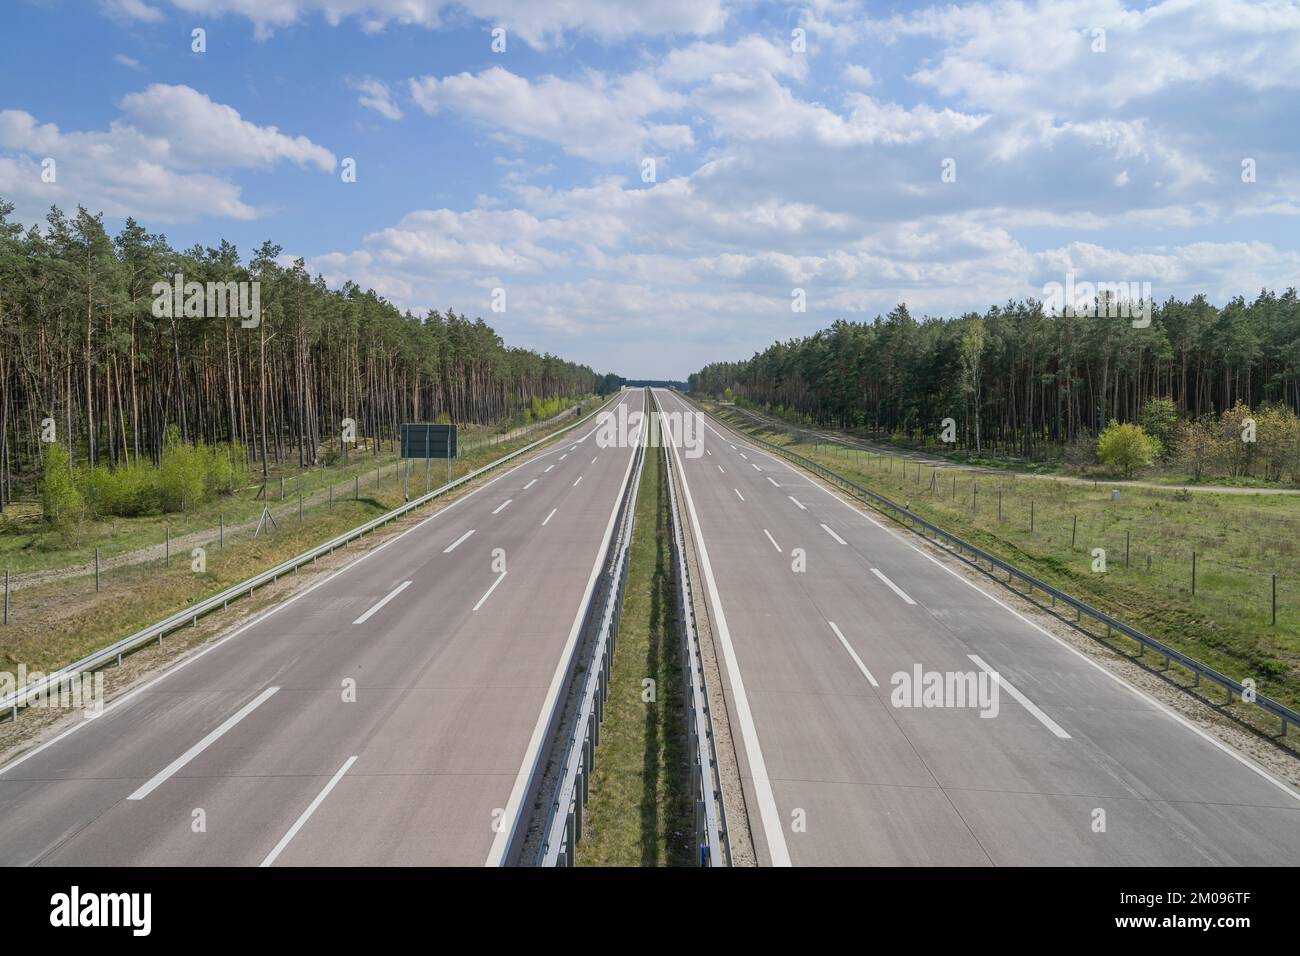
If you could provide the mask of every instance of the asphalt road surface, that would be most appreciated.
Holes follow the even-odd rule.
[[[926,545],[866,515],[780,459],[759,450],[710,420],[699,457],[679,456],[684,493],[693,522],[757,852],[763,865],[1134,865],[1295,864],[1300,858],[1300,795],[1003,604],[991,583],[976,586],[932,556]],[[902,706],[905,687],[924,687],[932,671],[952,690],[929,698],[947,706]],[[678,395],[655,390],[665,412],[687,410]],[[977,688],[982,678],[987,692],[960,699],[957,688]],[[806,570],[796,571],[797,548],[803,551]]]
[[[597,448],[594,421],[571,431],[552,449],[512,468],[341,570],[111,704],[98,719],[88,720],[0,768],[0,864],[83,865],[491,865],[510,861],[509,832],[532,780],[539,748],[632,459],[632,448]],[[629,390],[619,401],[640,410],[645,391]],[[505,573],[492,563],[497,548],[504,550]]]

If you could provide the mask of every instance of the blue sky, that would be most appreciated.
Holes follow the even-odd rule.
[[[942,5],[824,0],[786,4],[720,0],[86,0],[10,0],[0,17],[0,192],[27,222],[39,221],[50,204],[103,211],[112,230],[131,214],[181,248],[231,239],[246,254],[269,237],[335,284],[351,278],[416,311],[449,307],[488,319],[509,341],[636,377],[682,377],[709,361],[743,357],[775,340],[809,333],[839,318],[869,319],[905,300],[915,314],[951,315],[1042,292],[1048,281],[1149,282],[1157,299],[1203,292],[1215,301],[1295,284],[1300,276],[1300,7],[1295,2],[1059,0]],[[57,182],[41,182],[41,162],[56,159]],[[206,53],[191,52],[193,29],[206,30]],[[356,160],[356,183],[340,176],[346,158]],[[505,28],[505,51],[491,49],[495,27]],[[803,289],[807,311],[792,311],[793,290]],[[505,312],[490,308],[496,288],[505,289]]]

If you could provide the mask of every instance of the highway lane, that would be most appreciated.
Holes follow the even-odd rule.
[[[753,830],[763,863],[1016,865],[1025,864],[1293,864],[1300,856],[1300,803],[1296,793],[1001,603],[990,585],[976,586],[925,552],[927,547],[854,508],[790,465],[710,422],[699,459],[678,456],[710,566],[705,571],[716,635],[720,618],[734,653],[724,675],[734,730],[739,711],[752,714],[751,732],[736,734]],[[912,675],[919,664],[923,672],[998,674],[997,716],[981,717],[979,707],[902,707],[894,704],[895,674]],[[665,411],[686,411],[680,397],[655,391]],[[796,548],[804,551],[807,571],[792,571]]]
[[[102,716],[0,768],[0,863],[53,865],[498,864],[506,854],[507,830],[528,789],[542,726],[632,458],[631,448],[596,449],[594,420],[527,462],[511,469],[111,705]],[[631,390],[618,401],[639,410],[643,393]]]

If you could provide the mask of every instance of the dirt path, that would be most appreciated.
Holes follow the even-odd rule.
[[[1227,486],[1188,484],[1181,485],[1118,479],[1096,479],[987,468],[955,462],[905,449],[900,449],[852,439],[833,433],[792,425],[751,410],[733,406],[733,410],[762,425],[797,432],[848,447],[892,456],[931,467],[952,469],[990,476],[1013,475],[1017,478],[1029,478],[1085,485],[1139,488],[1155,490],[1238,495],[1300,495],[1300,489],[1282,488],[1247,488]]]

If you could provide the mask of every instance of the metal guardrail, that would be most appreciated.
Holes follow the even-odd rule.
[[[991,570],[1006,573],[1008,587],[1017,578],[1029,588],[1023,595],[1031,598],[1035,590],[1051,597],[1054,608],[1058,601],[1076,610],[1076,624],[1085,615],[1106,626],[1108,638],[1116,631],[1139,644],[1139,658],[1149,650],[1165,658],[1161,673],[1168,671],[1172,663],[1177,663],[1193,674],[1196,687],[1204,677],[1227,691],[1227,704],[1232,703],[1234,694],[1281,720],[1280,736],[1286,736],[1290,724],[1300,725],[1300,713],[1135,629],[1131,626],[1044,582],[923,518],[883,496],[866,488],[806,457],[752,435],[744,434],[743,440],[757,444],[868,500],[912,530],[956,550],[956,555],[978,567],[981,561],[989,564]],[[743,434],[722,419],[715,419],[739,438]]]
[[[644,425],[638,435],[631,473],[620,507],[620,514],[614,533],[614,545],[607,554],[606,565],[596,586],[602,594],[601,604],[592,606],[588,620],[599,620],[599,625],[592,652],[588,662],[575,719],[560,762],[561,774],[542,829],[543,838],[537,854],[536,865],[548,867],[573,866],[576,846],[581,837],[583,811],[587,801],[601,724],[609,692],[613,656],[618,632],[629,564],[631,542],[645,448]]]
[[[665,429],[663,447],[666,466],[671,520],[672,548],[677,574],[677,618],[681,636],[682,670],[687,679],[687,695],[690,705],[686,710],[687,729],[691,756],[691,788],[695,809],[695,834],[700,866],[731,866],[731,851],[716,749],[716,743],[695,619],[691,582],[686,552],[683,514],[678,501],[671,439]]]
[[[15,720],[19,709],[34,699],[47,699],[73,680],[78,674],[96,670],[114,661],[120,665],[123,656],[149,643],[160,643],[164,636],[184,626],[196,624],[198,619],[214,610],[227,607],[230,601],[252,593],[258,587],[268,584],[306,564],[327,555],[364,535],[421,507],[434,499],[591,420],[601,413],[610,402],[619,398],[616,394],[588,415],[442,486],[408,502],[325,543],[307,551],[154,624],[24,686],[0,699],[0,713],[8,711]]]

